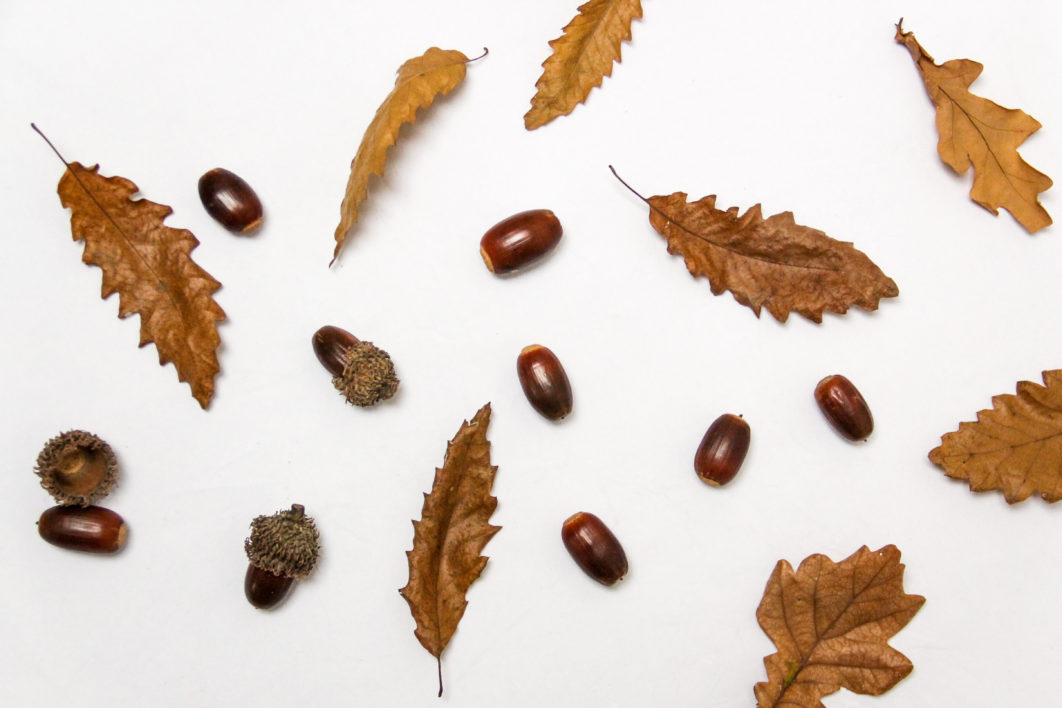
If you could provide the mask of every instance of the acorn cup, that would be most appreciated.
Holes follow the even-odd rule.
[[[349,332],[338,327],[327,325],[316,331],[312,339],[313,349],[319,361],[332,375],[333,385],[349,403],[362,407],[369,407],[394,396],[399,383],[392,360],[387,352],[377,347],[371,342],[361,341]]]
[[[295,580],[307,577],[314,570],[320,551],[319,534],[312,518],[305,516],[305,508],[299,504],[293,504],[290,510],[277,512],[271,516],[258,516],[251,523],[251,534],[245,541],[245,550],[250,561],[244,584],[245,594],[249,602],[257,609],[271,609],[277,607],[288,597],[294,586]]]

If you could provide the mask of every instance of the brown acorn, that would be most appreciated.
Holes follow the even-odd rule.
[[[250,563],[245,579],[245,594],[249,602],[258,609],[270,609],[280,604],[292,590],[295,580],[307,577],[315,567],[320,550],[319,535],[313,519],[306,516],[304,506],[294,503],[289,511],[279,511],[271,516],[258,516],[251,522],[251,534],[245,541],[245,550]]]
[[[361,341],[345,330],[332,326],[323,326],[313,336],[312,342],[314,351],[319,361],[333,376],[332,382],[349,403],[362,407],[371,406],[394,395],[399,383],[392,361],[388,353],[369,342]]]
[[[734,479],[742,464],[750,446],[750,427],[743,418],[730,414],[724,414],[715,420],[706,432],[695,454],[694,469],[700,479],[712,486],[722,486]]]
[[[563,418],[571,412],[573,404],[572,389],[565,371],[559,360],[551,350],[541,345],[535,344],[523,348],[517,359],[517,369],[518,377],[525,395],[535,410],[545,417],[554,421]]]
[[[229,231],[239,234],[249,234],[255,231],[261,226],[263,219],[263,208],[258,196],[248,183],[231,171],[221,168],[214,168],[200,177],[198,184],[198,192],[205,209],[210,215]]]
[[[491,227],[481,239],[480,252],[487,268],[497,275],[504,275],[524,267],[546,255],[558,244],[563,232],[560,222],[552,211],[545,209],[538,209],[521,212],[507,218]]]
[[[566,520],[562,526],[562,540],[569,553],[582,570],[593,579],[605,585],[612,586],[628,573],[628,561],[620,542],[607,526],[594,514],[586,512],[578,512]]]
[[[66,549],[92,553],[115,553],[124,547],[127,535],[127,527],[121,516],[108,509],[95,506],[82,507],[70,506],[57,506],[44,511],[38,522],[38,532],[43,539],[52,544]]]
[[[866,440],[873,432],[874,422],[869,406],[857,388],[845,376],[835,374],[823,378],[817,385],[814,392],[815,400],[826,419],[837,432],[848,440],[855,442]]]
[[[117,481],[118,469],[115,455],[111,447],[97,435],[81,430],[72,430],[60,434],[48,441],[38,456],[35,471],[40,478],[42,487],[50,493],[59,504],[87,507],[106,496]]]

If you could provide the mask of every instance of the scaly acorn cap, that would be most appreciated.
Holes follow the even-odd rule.
[[[393,396],[399,383],[392,360],[387,352],[366,341],[359,341],[346,350],[343,372],[332,379],[333,384],[344,396],[349,403],[362,407],[368,407]]]
[[[42,487],[49,492],[60,505],[88,507],[107,495],[117,481],[118,469],[116,457],[110,445],[94,434],[80,430],[70,430],[50,439],[38,455],[35,471],[40,478]]]
[[[303,505],[293,504],[290,510],[278,512],[271,516],[258,516],[251,523],[251,534],[245,541],[245,550],[251,563],[259,568],[281,576],[297,578],[306,578],[314,568],[320,551],[319,534],[312,518],[305,516]]]

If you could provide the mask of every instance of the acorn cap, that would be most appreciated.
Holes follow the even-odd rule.
[[[279,511],[271,516],[258,516],[251,523],[251,534],[245,541],[245,550],[251,563],[258,568],[284,577],[304,578],[310,574],[316,564],[320,549],[319,534],[312,518],[304,515],[304,506],[294,503],[289,511]]]
[[[35,471],[41,479],[41,485],[62,505],[88,507],[106,496],[117,481],[118,470],[116,457],[110,445],[94,434],[80,430],[72,430],[60,434],[48,441],[38,456]]]
[[[360,341],[348,348],[345,357],[345,364],[342,374],[333,378],[333,384],[344,396],[349,403],[365,408],[393,396],[399,383],[392,360],[387,353],[370,342]]]

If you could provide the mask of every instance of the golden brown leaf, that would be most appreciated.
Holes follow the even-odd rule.
[[[993,409],[978,411],[976,422],[961,422],[958,430],[942,436],[942,444],[929,453],[929,459],[944,469],[947,476],[968,481],[971,491],[1002,490],[1008,503],[1021,502],[1037,492],[1047,502],[1056,502],[1062,499],[1062,369],[1042,373],[1046,387],[1027,381],[1018,382],[1016,395],[1005,394],[992,397]]]
[[[85,241],[83,262],[101,267],[103,272],[102,297],[106,298],[117,291],[119,295],[119,317],[123,318],[135,313],[141,316],[140,347],[153,341],[158,349],[160,365],[173,361],[180,381],[188,382],[197,401],[206,409],[214,391],[214,378],[220,369],[216,351],[220,343],[216,324],[226,316],[212,297],[221,284],[191,260],[191,251],[200,243],[189,230],[166,227],[162,221],[173,211],[170,207],[143,199],[131,200],[139,187],[123,177],[104,177],[98,174],[98,165],[88,169],[75,162],[69,164],[57,187],[62,205],[72,210],[71,223],[73,239]]]
[[[449,93],[465,78],[468,57],[459,51],[431,47],[423,55],[408,60],[399,68],[395,86],[379,108],[364,135],[351,165],[351,170],[341,208],[341,219],[335,231],[336,245],[332,262],[337,258],[349,230],[358,219],[358,207],[367,195],[370,176],[383,176],[388,150],[396,141],[402,125],[416,121],[416,110],[430,106],[437,96]]]
[[[970,194],[972,199],[996,215],[1000,206],[1005,208],[1031,233],[1051,224],[1051,218],[1038,200],[1038,194],[1052,187],[1052,180],[1026,163],[1016,151],[1026,138],[1040,128],[1041,124],[1021,110],[1004,108],[991,101],[972,94],[967,90],[984,69],[982,64],[968,59],[952,60],[938,66],[910,32],[904,32],[898,22],[894,39],[908,49],[921,75],[928,93],[937,110],[936,121],[939,134],[938,151],[942,160],[958,174],[964,174],[972,164],[974,171],[974,181]]]
[[[881,695],[909,674],[913,667],[908,658],[888,645],[888,640],[909,622],[925,602],[925,597],[906,594],[903,589],[903,567],[897,547],[890,545],[873,552],[865,546],[838,564],[819,553],[806,558],[795,573],[787,560],[779,561],[769,580],[756,615],[760,625],[779,651],[763,659],[769,680],[757,684],[754,689],[759,708],[787,706],[793,708],[822,708],[821,699],[843,687],[859,694]]]
[[[763,306],[777,319],[784,322],[792,310],[815,322],[821,322],[823,311],[845,313],[850,305],[876,311],[880,298],[898,296],[898,287],[867,256],[853,247],[851,243],[834,240],[819,230],[796,224],[792,212],[783,212],[763,219],[759,203],[739,217],[736,206],[724,211],[717,209],[714,195],[689,203],[684,192],[645,198],[620,181],[650,206],[650,223],[667,240],[669,253],[682,255],[691,275],[708,277],[713,295],[729,290],[738,302],[751,308],[758,317]]]
[[[465,598],[469,585],[479,577],[488,559],[479,553],[501,527],[491,525],[488,520],[498,504],[491,491],[497,467],[490,464],[490,444],[486,436],[491,410],[489,403],[478,411],[470,423],[466,421],[448,444],[443,467],[437,468],[431,492],[425,495],[421,521],[413,521],[414,531],[413,549],[407,552],[410,580],[400,591],[408,603],[417,626],[414,633],[420,642],[439,662],[439,696],[442,692],[441,655],[454,633],[468,603]]]
[[[601,85],[604,76],[611,76],[613,62],[621,62],[621,42],[631,39],[631,23],[642,16],[640,0],[590,0],[578,8],[578,13],[564,29],[562,36],[549,42],[554,52],[543,64],[544,70],[536,85],[538,91],[532,99],[532,108],[524,117],[526,129],[532,130],[545,124],[557,117],[571,113],[579,103],[585,101],[591,89]]]

